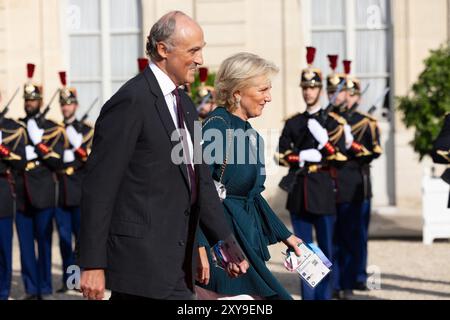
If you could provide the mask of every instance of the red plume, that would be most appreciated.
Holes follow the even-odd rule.
[[[334,72],[337,66],[338,55],[328,55],[328,58],[330,63],[330,67]]]
[[[199,74],[200,82],[202,82],[202,83],[206,82],[208,75],[208,68],[204,67],[200,67],[199,70]]]
[[[35,69],[35,65],[30,63],[28,63],[27,66],[27,75],[30,80],[33,77]]]
[[[139,72],[143,72],[146,67],[148,66],[149,60],[146,58],[138,58],[138,64]]]
[[[64,71],[63,71],[59,72],[59,74],[60,80],[62,85],[65,86],[67,85],[66,74],[66,72]]]
[[[307,58],[307,64],[311,66],[314,61],[316,52],[316,48],[314,47],[306,47],[307,51],[306,60]]]
[[[350,74],[351,70],[351,61],[349,60],[345,60],[343,61],[344,69],[345,74]]]

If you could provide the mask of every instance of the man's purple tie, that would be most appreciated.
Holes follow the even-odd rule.
[[[195,203],[197,199],[197,183],[193,165],[191,162],[191,160],[188,142],[184,138],[188,135],[181,135],[180,138],[182,142],[183,154],[187,169],[188,173],[191,190],[191,204]],[[179,93],[177,89],[172,91],[176,98],[178,127],[181,130],[187,130],[185,127],[184,116],[180,97]]]

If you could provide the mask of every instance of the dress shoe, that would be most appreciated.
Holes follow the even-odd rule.
[[[26,294],[25,296],[21,297],[20,301],[21,300],[39,300],[39,296],[38,295]]]
[[[56,293],[60,294],[64,294],[65,293],[69,290],[66,285],[63,285],[61,288],[56,291]]]
[[[369,289],[366,283],[364,282],[357,282],[354,288],[355,290],[362,291],[369,291]]]

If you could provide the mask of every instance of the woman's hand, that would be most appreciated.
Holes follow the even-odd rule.
[[[207,253],[205,247],[200,247],[198,248],[199,252],[197,264],[197,273],[196,280],[200,283],[206,286],[209,282],[210,276],[210,267],[208,258]]]
[[[284,240],[283,241],[284,244],[289,248],[293,249],[296,255],[299,256],[301,255],[301,252],[298,246],[299,244],[303,242],[302,240],[294,235],[291,235],[290,237]]]

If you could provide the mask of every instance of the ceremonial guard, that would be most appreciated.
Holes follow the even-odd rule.
[[[17,192],[17,207],[16,222],[21,254],[21,270],[27,299],[48,299],[52,293],[51,260],[52,225],[57,199],[58,182],[56,172],[63,168],[63,150],[66,142],[64,128],[56,123],[45,118],[53,98],[43,112],[41,111],[43,95],[42,86],[32,83],[32,79],[35,67],[32,63],[27,65],[28,81],[24,87],[24,96],[26,117],[20,120],[26,124],[27,136],[27,141],[25,149],[27,163],[25,169],[17,174],[16,180]],[[35,239],[37,243],[38,254],[35,251]]]
[[[13,171],[22,171],[26,163],[25,154],[26,132],[25,127],[20,123],[5,117],[11,102],[15,95],[0,113],[0,210],[0,300],[7,300],[10,293],[12,277],[12,258],[13,220],[15,211],[16,203],[15,183],[13,175]]]
[[[307,59],[308,67],[302,71],[300,84],[305,102],[307,107],[305,112],[296,115],[286,121],[279,143],[279,149],[277,157],[280,164],[289,167],[289,174],[281,181],[280,186],[289,192],[288,196],[287,207],[290,213],[295,235],[307,242],[313,242],[313,227],[315,228],[318,245],[327,257],[332,257],[332,242],[336,210],[334,176],[337,166],[347,158],[339,151],[345,148],[343,126],[339,117],[333,113],[322,109],[319,103],[322,87],[322,71],[312,66],[314,60],[316,49],[312,47],[307,47]],[[306,283],[301,283],[302,298],[319,300],[330,299],[332,294],[332,283],[328,275],[315,289],[311,289]]]
[[[362,217],[364,200],[369,197],[369,189],[370,183],[367,179],[367,173],[363,173],[362,165],[374,156],[361,141],[362,137],[359,123],[361,117],[353,111],[350,111],[349,101],[353,107],[360,93],[360,82],[350,77],[351,62],[347,60],[343,61],[344,67],[344,74],[335,74],[337,56],[329,56],[331,68],[334,72],[328,76],[327,81],[329,97],[332,93],[334,98],[343,92],[345,99],[336,103],[330,102],[335,112],[345,119],[344,129],[346,154],[349,159],[337,171],[337,216],[335,232],[334,271],[334,286],[336,298],[349,299],[356,285],[359,265],[362,258],[362,246],[364,234]],[[354,138],[353,134],[358,134],[358,139]],[[338,89],[342,91],[337,94]]]
[[[346,81],[346,87],[347,97],[346,101],[347,109],[344,116],[348,124],[351,128],[351,132],[354,139],[356,151],[354,155],[356,162],[360,165],[360,170],[363,180],[363,202],[361,212],[359,230],[360,237],[357,243],[358,247],[358,252],[356,264],[357,268],[357,274],[354,289],[359,290],[367,290],[367,263],[368,253],[367,249],[368,239],[368,232],[370,220],[372,191],[371,178],[371,162],[382,154],[382,149],[380,145],[380,134],[377,119],[369,114],[361,112],[359,108],[361,100],[361,81],[348,73]],[[350,74],[350,62],[348,62],[348,71]]]
[[[85,123],[86,113],[81,121],[77,120],[76,113],[78,106],[77,94],[76,89],[67,87],[65,71],[59,73],[62,86],[59,99],[65,129],[68,142],[64,147],[63,160],[63,168],[58,172],[59,188],[59,204],[55,214],[56,224],[58,229],[63,268],[63,282],[62,287],[57,291],[60,293],[67,291],[68,267],[75,264],[72,235],[78,240],[80,224],[80,215],[81,185],[83,174],[83,169],[92,145],[93,132],[93,128]]]

